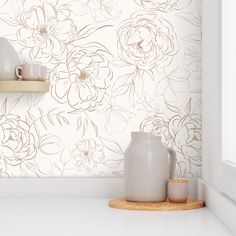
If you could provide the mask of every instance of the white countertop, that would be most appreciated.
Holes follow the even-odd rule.
[[[191,211],[177,212],[148,212],[128,211],[112,209],[107,206],[108,199],[0,199],[0,231],[3,236],[57,236],[125,236],[204,236],[229,236],[231,235],[217,219],[213,216],[209,210],[205,208]]]

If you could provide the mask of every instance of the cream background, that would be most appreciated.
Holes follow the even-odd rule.
[[[123,153],[130,140],[130,131],[142,129],[161,136],[166,145],[176,150],[178,158],[177,176],[196,177],[201,175],[201,0],[182,0],[164,1],[145,0],[146,4],[131,0],[114,1],[110,0],[102,1],[95,0],[87,1],[68,0],[52,1],[7,0],[0,3],[0,36],[8,38],[18,52],[23,61],[47,64],[50,84],[50,93],[42,95],[38,94],[0,94],[1,113],[0,118],[0,155],[1,173],[2,177],[17,176],[27,177],[36,176],[40,177],[79,176],[122,176]]]

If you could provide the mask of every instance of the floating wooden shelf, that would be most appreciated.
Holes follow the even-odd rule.
[[[49,83],[45,81],[12,81],[6,80],[8,81],[1,80],[0,83],[0,92],[29,92],[35,93],[33,92],[41,93],[45,93],[49,91]]]
[[[122,209],[127,210],[133,210],[152,211],[177,211],[190,210],[204,207],[205,203],[201,200],[189,200],[185,203],[171,203],[167,201],[165,202],[164,202],[144,203],[127,201],[126,200],[121,198],[122,199],[118,199],[110,200],[108,205],[112,208]]]

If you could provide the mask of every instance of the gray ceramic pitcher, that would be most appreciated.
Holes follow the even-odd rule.
[[[126,151],[125,154],[124,172],[125,178],[125,195],[126,199],[130,201],[147,202],[156,202],[165,201],[167,197],[167,180],[173,177],[175,169],[176,161],[176,156],[175,151],[171,149],[165,148],[161,141],[161,137],[155,136],[153,134],[142,132],[131,132],[131,142]]]

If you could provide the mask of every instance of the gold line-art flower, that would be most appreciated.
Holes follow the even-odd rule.
[[[176,34],[171,23],[153,13],[139,12],[135,12],[131,17],[131,18],[121,22],[120,26],[117,33],[118,37],[118,51],[121,59],[127,63],[135,66],[139,69],[147,71],[156,68],[165,67],[169,65],[172,61],[173,57],[178,50],[178,43]]]
[[[192,0],[135,0],[138,4],[144,7],[145,9],[150,10],[156,11],[169,12],[175,10],[180,10],[186,7],[191,4]]]
[[[179,115],[176,115],[171,118],[169,122],[168,129],[174,142],[177,147],[181,149],[185,146],[191,145],[192,142],[197,141],[201,141],[201,119],[200,115],[196,114],[188,114],[183,116]]]
[[[24,47],[22,53],[29,56],[33,60],[40,63],[45,63],[49,62],[53,59],[58,60],[66,56],[67,48],[67,43],[76,36],[76,28],[73,22],[69,17],[70,15],[70,11],[66,11],[66,9],[60,8],[50,3],[50,1],[41,1],[37,4],[23,4],[23,10],[18,14],[17,19],[18,24],[19,28],[16,33],[18,43]]]
[[[26,161],[33,159],[36,155],[37,151],[35,143],[35,139],[32,133],[31,133],[29,125],[18,116],[11,114],[1,115],[0,118],[0,159],[4,161],[7,165],[16,166],[21,164]]]
[[[78,110],[87,110],[91,111],[96,109],[98,106],[102,105],[103,99],[110,81],[112,77],[112,72],[109,67],[109,62],[107,57],[107,53],[104,48],[99,48],[97,44],[90,43],[81,47],[74,47],[68,55],[67,61],[64,63],[58,63],[53,70],[51,78],[52,95],[59,103],[64,104],[68,104],[72,108]]]
[[[96,140],[92,139],[84,139],[86,140],[79,141],[76,145],[74,149],[72,151],[72,158],[74,158],[76,162],[76,165],[80,171],[82,171],[91,172],[92,170],[97,168],[99,164],[100,164],[105,160],[104,147],[104,146],[96,142]]]
[[[162,137],[162,141],[166,144],[164,145],[174,148],[177,153],[177,158],[179,163],[177,167],[177,172],[178,176],[192,176],[191,165],[196,166],[201,166],[201,143],[202,139],[201,134],[201,116],[196,113],[191,111],[191,98],[185,109],[186,110],[183,114],[177,107],[168,104],[168,110],[175,114],[169,118],[162,114],[156,113],[151,114],[145,118],[141,125],[141,129],[147,131],[152,132],[154,135]]]

